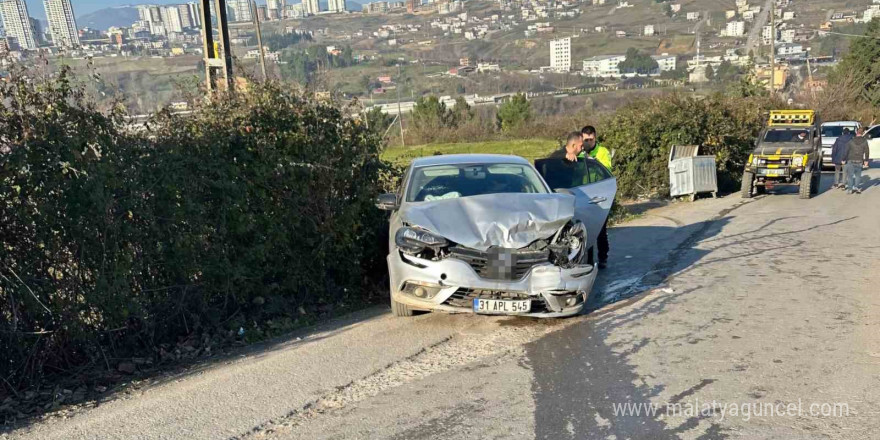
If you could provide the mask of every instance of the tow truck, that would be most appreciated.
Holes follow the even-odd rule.
[[[799,197],[806,200],[818,192],[822,167],[821,134],[819,128],[819,122],[813,110],[772,110],[769,116],[767,126],[758,137],[754,151],[748,158],[743,175],[741,193],[742,198],[750,198],[755,194],[761,194],[778,186],[799,186]]]

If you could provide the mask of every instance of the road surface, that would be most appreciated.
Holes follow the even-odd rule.
[[[865,173],[866,193],[856,196],[829,189],[830,175],[823,176],[823,192],[811,200],[799,200],[795,188],[745,201],[735,196],[665,206],[611,230],[612,264],[600,276],[594,298],[602,307],[575,319],[555,320],[433,314],[408,319],[392,318],[385,307],[372,309],[288,338],[248,350],[239,357],[76,414],[54,417],[3,435],[9,439],[430,439],[473,438],[570,439],[875,438],[880,429],[880,218],[880,168]]]
[[[748,35],[745,51],[745,55],[748,55],[750,51],[754,51],[753,53],[757,56],[759,52],[757,49],[762,40],[763,27],[768,23],[770,11],[774,8],[774,0],[766,0],[759,14],[756,16]]]

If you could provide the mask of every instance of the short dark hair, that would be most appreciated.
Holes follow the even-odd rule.
[[[844,133],[850,133],[850,131],[851,131],[849,127],[844,127],[842,131]]]
[[[596,128],[590,125],[587,125],[582,128],[580,134],[583,135],[596,135]]]
[[[567,135],[566,141],[566,145],[572,142],[573,141],[577,141],[581,140],[581,133],[577,132],[572,132]]]

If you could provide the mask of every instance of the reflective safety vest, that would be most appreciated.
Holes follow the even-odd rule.
[[[605,166],[610,171],[612,168],[612,157],[610,151],[599,143],[597,143],[593,150],[589,153],[591,157],[595,159]],[[578,157],[584,159],[586,152],[581,152]]]

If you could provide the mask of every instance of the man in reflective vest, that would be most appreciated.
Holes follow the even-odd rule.
[[[581,133],[583,140],[583,151],[578,158],[584,158],[587,153],[603,165],[610,171],[612,170],[612,155],[608,149],[598,143],[596,129],[589,125],[582,128]],[[598,265],[601,270],[607,267],[608,254],[610,246],[607,233],[607,217],[604,223],[597,239],[598,255]]]

